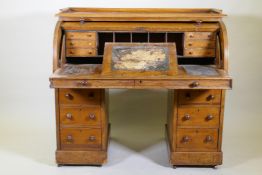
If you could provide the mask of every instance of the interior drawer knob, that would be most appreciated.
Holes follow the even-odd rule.
[[[67,113],[66,116],[67,119],[72,120],[72,114],[71,113]]]
[[[209,121],[213,119],[214,117],[212,115],[208,115],[206,118],[207,121]]]
[[[187,45],[191,46],[194,44],[190,43]]]
[[[66,93],[68,94],[65,94],[65,97],[70,100],[74,99],[73,98],[73,97],[70,93]]]
[[[96,137],[94,136],[89,136],[88,140],[91,141],[95,141],[96,139]]]
[[[73,136],[71,135],[67,135],[67,138],[66,138],[68,142],[73,142]]]
[[[200,85],[199,82],[195,81],[191,83],[190,86],[194,88],[194,87],[198,87]]]
[[[91,113],[90,115],[89,113],[89,118],[93,120],[96,118],[95,114]]]
[[[182,142],[185,143],[189,142],[190,141],[190,137],[189,136],[185,136],[182,138]]]
[[[205,141],[208,142],[212,142],[213,140],[212,136],[208,136],[210,135],[206,136]]]
[[[210,94],[207,98],[208,101],[216,99],[215,98],[215,96],[211,94],[211,96]]]
[[[192,117],[188,114],[187,114],[183,117],[184,121],[192,119],[190,118]]]

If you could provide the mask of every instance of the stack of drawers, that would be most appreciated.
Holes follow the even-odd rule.
[[[85,57],[96,56],[97,54],[97,36],[96,32],[66,32],[66,56],[69,57]]]
[[[172,118],[173,122],[172,121],[173,126],[169,126],[169,129],[172,128],[169,140],[171,141],[171,148],[174,152],[173,157],[171,157],[171,162],[175,165],[216,165],[221,164],[220,139],[219,139],[223,129],[219,127],[223,117],[221,115],[222,108],[221,104],[222,98],[221,90],[180,90],[175,92],[174,99],[174,109]]]
[[[103,136],[108,132],[105,130],[107,127],[107,121],[103,103],[104,90],[98,89],[59,89],[58,94],[59,112],[57,116],[58,118],[58,146],[58,150],[65,154],[68,150],[72,155],[76,151],[100,151],[105,150],[106,139],[108,139]],[[66,155],[57,156],[57,160],[58,164],[71,164],[71,156],[64,156]],[[79,159],[79,164],[89,164],[96,163],[96,160],[91,160],[93,159],[88,157],[84,157]],[[78,161],[73,160],[73,163]]]
[[[215,57],[215,53],[216,37],[215,33],[209,32],[185,32],[184,43],[184,56],[191,57]]]

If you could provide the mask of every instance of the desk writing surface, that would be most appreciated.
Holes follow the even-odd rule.
[[[217,75],[208,76],[206,75],[193,75],[187,73],[183,66],[178,66],[178,70],[177,75],[160,75],[144,76],[123,74],[105,75],[101,74],[102,70],[102,64],[80,64],[82,65],[65,64],[63,67],[58,69],[54,73],[50,78],[51,83],[51,87],[60,88],[160,88],[183,89],[192,89],[191,84],[195,82],[195,81],[199,82],[200,86],[192,88],[197,89],[232,89],[232,80],[224,70],[220,69],[216,69],[211,66],[208,68],[213,69],[217,72]],[[85,82],[84,85],[82,85],[83,81]]]

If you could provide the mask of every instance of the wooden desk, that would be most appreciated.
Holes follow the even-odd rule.
[[[232,89],[232,80],[228,75],[228,49],[226,28],[221,19],[224,16],[220,10],[212,9],[112,9],[90,8],[68,8],[63,10],[58,14],[59,20],[55,28],[54,39],[53,73],[50,78],[50,86],[55,89],[57,132],[57,145],[56,158],[57,164],[91,164],[100,165],[106,162],[109,136],[108,109],[108,88],[115,88],[142,89],[161,88],[168,89],[168,112],[166,128],[167,143],[170,151],[170,164],[175,165],[204,165],[213,166],[222,164],[222,150],[221,152],[225,89]],[[123,42],[130,43],[175,43],[178,62],[177,75],[142,75],[122,74],[106,75],[102,74],[102,68],[104,53],[104,47],[107,42],[119,43]]]

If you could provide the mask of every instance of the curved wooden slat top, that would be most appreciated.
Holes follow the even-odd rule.
[[[184,9],[166,8],[162,9],[156,8],[68,8],[60,10],[62,11],[56,15],[63,21],[77,21],[81,20],[90,21],[219,21],[222,17],[227,16],[222,13],[222,11],[218,9],[207,9],[203,8],[195,9]]]
[[[62,32],[61,26],[62,22],[60,21],[59,20],[56,24],[55,31],[54,31],[53,48],[53,71],[54,73],[56,69],[59,68],[60,51],[61,49]]]
[[[229,55],[228,44],[228,40],[226,27],[223,21],[221,21],[219,22],[220,26],[220,31],[219,36],[221,44],[221,53],[222,69],[224,69],[227,73],[228,71],[228,59]]]

